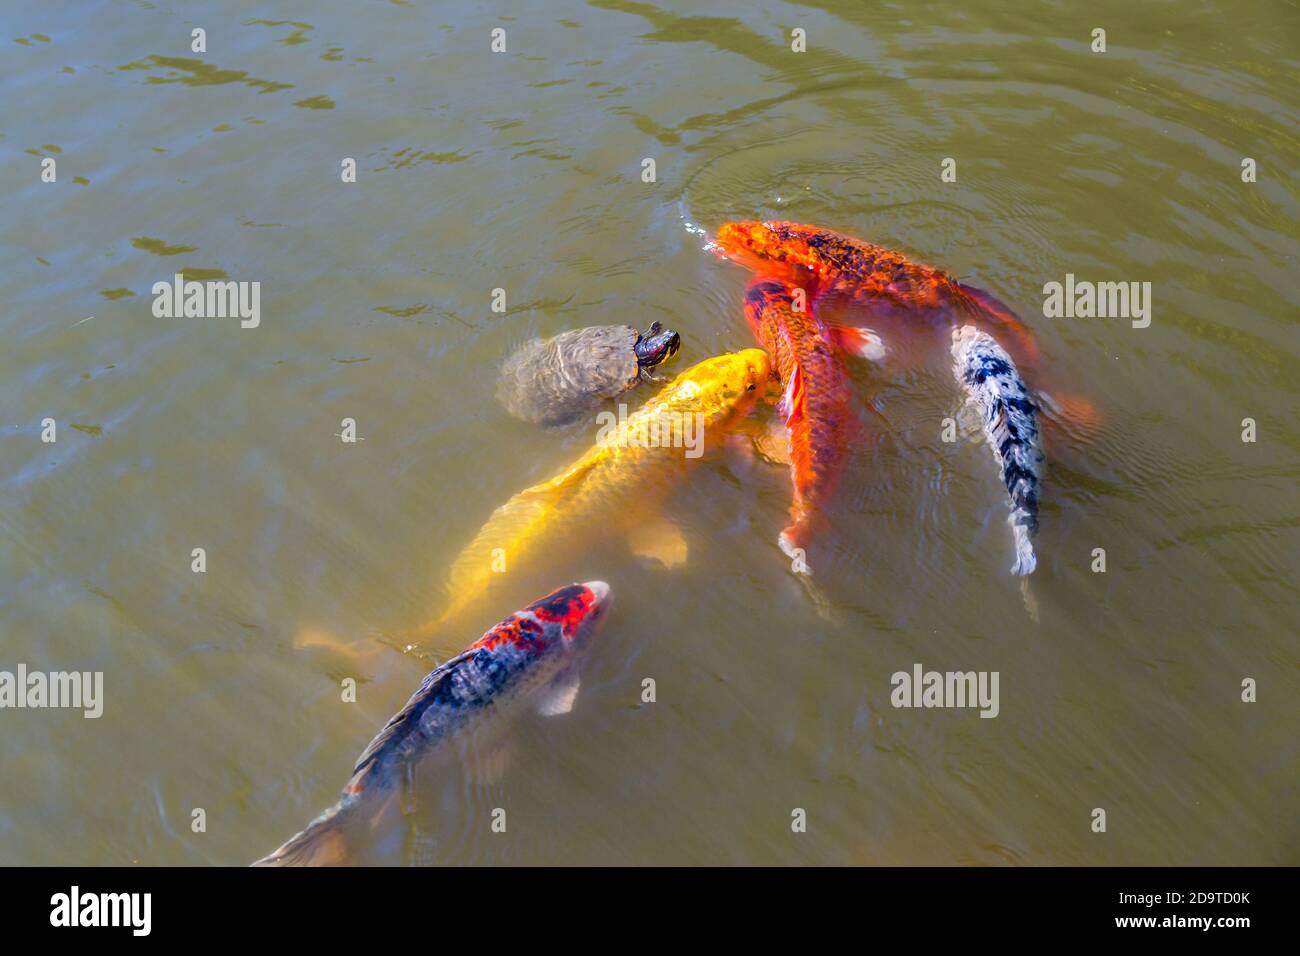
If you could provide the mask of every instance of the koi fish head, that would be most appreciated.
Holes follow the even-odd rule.
[[[676,410],[702,412],[708,425],[723,422],[745,415],[764,392],[771,373],[770,358],[762,349],[751,348],[714,357],[701,362],[679,375],[665,390],[660,400],[674,406]]]
[[[602,581],[590,581],[560,588],[528,606],[526,612],[530,613],[549,630],[557,632],[559,641],[580,646],[597,632],[608,615],[613,599],[609,585]]]
[[[992,335],[972,325],[966,325],[952,330],[951,353],[957,365],[959,378],[966,375],[981,384],[989,377],[1005,379],[1019,387],[1019,374],[1011,357]]]
[[[779,275],[797,284],[818,282],[826,273],[829,262],[823,246],[837,237],[832,233],[814,226],[774,221],[738,221],[725,223],[720,227],[713,243],[714,250],[724,258],[735,261],[754,271]]]
[[[599,629],[607,616],[613,600],[609,585],[601,581],[588,581],[559,588],[502,621],[486,633],[469,650],[485,648],[492,652],[509,646],[531,655],[543,655],[562,648],[573,649],[585,644]]]
[[[951,334],[952,343],[951,352],[955,359],[959,361],[963,360],[965,355],[976,342],[980,340],[982,333],[975,325],[965,325],[964,326],[954,327]]]

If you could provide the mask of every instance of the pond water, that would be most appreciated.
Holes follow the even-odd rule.
[[[437,658],[465,648],[493,621],[563,582],[603,578],[618,596],[568,716],[519,722],[502,759],[436,762],[420,775],[403,839],[361,848],[358,859],[389,863],[1294,864],[1300,861],[1297,767],[1297,203],[1297,17],[1286,2],[1143,3],[557,2],[536,5],[350,1],[251,3],[81,2],[12,7],[1,15],[4,173],[0,389],[0,669],[103,671],[103,716],[62,709],[0,711],[0,864],[244,864],[270,851],[336,798],[358,753],[429,668],[398,648],[444,605],[447,568],[500,503],[563,470],[595,441],[594,421],[548,430],[511,419],[495,400],[496,368],[522,342],[584,325],[666,323],[683,337],[665,376],[752,341],[740,307],[748,272],[703,251],[704,235],[730,219],[810,221],[896,249],[999,297],[1027,321],[1042,350],[1039,386],[1088,397],[1101,417],[1095,433],[1049,432],[1032,617],[1011,564],[1005,500],[987,446],[939,437],[961,400],[944,358],[849,367],[866,427],[854,444],[824,533],[809,550],[816,600],[775,545],[791,501],[788,472],[722,443],[617,505],[633,532],[668,514],[690,549],[673,569],[633,554],[622,531],[575,527],[552,561],[508,577],[490,608],[426,638]],[[152,286],[175,275],[260,283],[260,320],[155,316]],[[924,670],[998,672],[999,712],[893,708],[891,674]],[[1044,284],[1079,280],[1151,283],[1151,320],[1044,317]],[[360,677],[357,702],[342,701],[345,677]],[[622,399],[633,409],[654,391],[643,385]],[[56,160],[57,181],[41,182],[41,159]]]

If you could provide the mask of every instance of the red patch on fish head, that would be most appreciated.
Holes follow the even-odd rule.
[[[593,613],[598,611],[598,601],[593,591],[584,585],[574,584],[555,591],[529,606],[529,610],[543,623],[555,623],[559,625],[562,634],[565,639],[572,639],[577,632],[578,627]]]
[[[539,649],[544,633],[544,627],[530,615],[522,614],[515,614],[499,623],[487,632],[467,650],[486,649],[492,651],[505,645],[517,647],[524,650],[533,651]]]

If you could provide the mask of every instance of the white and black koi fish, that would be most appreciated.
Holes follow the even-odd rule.
[[[325,865],[343,863],[347,857],[347,828],[353,823],[374,823],[395,800],[419,760],[489,721],[498,723],[532,702],[543,713],[563,713],[570,709],[578,686],[575,660],[603,621],[613,598],[605,582],[592,581],[563,587],[501,621],[460,654],[436,668],[361,754],[339,801],[273,853],[255,862],[255,866]]]
[[[970,324],[953,330],[954,373],[981,414],[984,431],[993,448],[1012,507],[1009,520],[1013,528],[1016,556],[1011,572],[1022,577],[1031,574],[1037,565],[1032,539],[1038,528],[1038,498],[1043,459],[1036,420],[1038,407],[1008,354],[990,335]]]

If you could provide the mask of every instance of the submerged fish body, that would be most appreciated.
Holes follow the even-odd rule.
[[[1030,575],[1036,567],[1036,556],[1032,540],[1038,526],[1038,500],[1043,460],[1037,424],[1038,409],[1009,354],[987,333],[969,325],[953,331],[952,340],[954,373],[979,411],[985,434],[993,450],[1012,509],[1009,519],[1013,529],[1016,557],[1011,572],[1021,576]]]
[[[488,723],[499,724],[530,703],[540,703],[544,711],[561,712],[570,705],[577,686],[576,660],[609,612],[613,599],[607,584],[593,581],[560,588],[501,621],[463,652],[431,671],[408,701],[361,753],[339,801],[278,849],[253,865],[275,866],[337,864],[347,859],[347,825],[371,823],[383,814],[417,764],[428,755]]]
[[[796,309],[793,287],[776,279],[757,279],[749,284],[745,296],[745,316],[756,338],[769,352],[784,389],[779,411],[787,428],[793,489],[790,522],[778,539],[783,551],[792,558],[805,549],[820,520],[820,509],[832,491],[841,472],[847,444],[861,427],[854,411],[852,387],[831,330],[809,311]],[[806,570],[806,560],[795,565]]]
[[[797,286],[809,287],[809,296],[846,299],[870,312],[873,327],[895,331],[915,324],[917,319],[929,319],[943,328],[970,322],[1013,339],[1018,353],[1028,362],[1036,359],[1039,351],[1030,331],[1007,306],[983,291],[956,281],[941,270],[912,261],[896,251],[816,226],[777,221],[741,221],[722,224],[713,245],[723,255],[761,273],[783,278]]]
[[[714,433],[724,433],[750,410],[771,376],[768,355],[756,348],[707,359],[678,375],[638,411],[615,422],[612,412],[595,445],[556,477],[519,492],[497,509],[453,563],[448,578],[448,599],[441,615],[425,627],[425,633],[448,626],[482,603],[495,582],[542,555],[552,558],[581,546],[590,530],[604,537],[620,530],[634,531],[633,526],[652,516],[669,487],[673,471],[685,469],[688,449],[674,443],[675,429],[688,430],[706,445]]]

